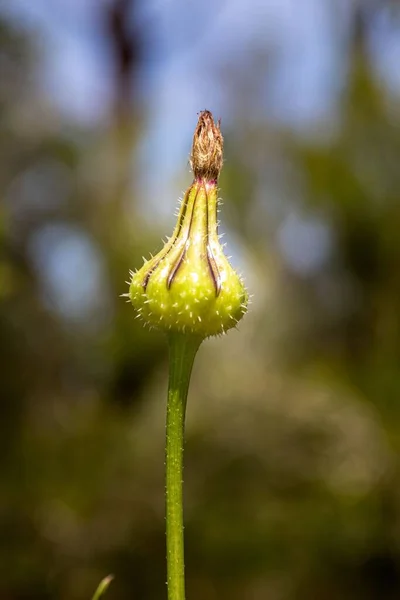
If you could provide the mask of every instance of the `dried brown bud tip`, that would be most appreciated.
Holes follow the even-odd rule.
[[[223,160],[223,138],[220,129],[220,122],[215,123],[211,112],[206,110],[200,113],[197,125],[194,133],[191,157],[191,165],[196,179],[206,181],[216,181],[222,168]]]

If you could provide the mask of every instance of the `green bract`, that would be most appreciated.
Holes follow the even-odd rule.
[[[173,235],[159,253],[144,264],[142,268],[132,275],[129,294],[132,304],[147,324],[172,332],[190,333],[202,338],[223,333],[236,325],[247,309],[247,293],[242,281],[229,263],[219,242],[217,218],[218,192],[217,181],[223,162],[223,140],[219,122],[215,123],[210,111],[201,111],[194,134],[191,161],[195,179],[184,196]]]
[[[195,181],[186,193],[182,203],[174,233],[161,251],[132,276],[129,295],[133,305],[141,315],[145,322],[158,328],[196,334],[204,338],[213,335],[220,334],[236,325],[246,311],[247,303],[247,293],[242,281],[230,264],[224,253],[218,238],[217,223],[217,187],[216,182]]]

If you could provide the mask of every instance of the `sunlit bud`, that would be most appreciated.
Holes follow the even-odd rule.
[[[172,236],[158,254],[149,260],[132,276],[129,293],[132,304],[147,324],[161,329],[191,333],[203,338],[222,333],[236,325],[247,310],[247,292],[241,279],[231,266],[224,253],[218,238],[217,216],[218,194],[217,182],[223,161],[223,140],[219,124],[215,123],[209,110],[200,113],[194,136],[191,157],[191,163],[195,179],[187,191],[182,201],[176,226]]]

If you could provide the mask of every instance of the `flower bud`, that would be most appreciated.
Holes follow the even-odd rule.
[[[176,226],[172,236],[158,254],[149,260],[132,276],[129,294],[132,303],[145,322],[155,327],[167,330],[192,333],[202,338],[222,333],[236,325],[247,310],[247,293],[242,281],[228,261],[219,242],[217,218],[218,193],[217,182],[223,160],[223,140],[219,125],[215,124],[210,111],[203,111],[200,115],[194,136],[191,158],[191,163],[195,178],[184,197],[180,209]]]

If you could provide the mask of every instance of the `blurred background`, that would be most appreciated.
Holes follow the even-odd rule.
[[[189,600],[392,600],[400,596],[400,3],[393,0],[192,0],[1,0],[0,13],[0,599],[88,600],[102,577],[113,572],[116,578],[106,596],[111,600],[166,598],[164,523],[164,424],[168,361],[164,336],[144,329],[122,298],[129,272],[161,247],[161,238],[172,231],[177,200],[191,180],[187,159],[198,111],[206,108],[221,118],[227,153],[221,184],[222,225],[229,252],[255,298],[248,315],[230,337],[204,342],[196,361],[188,405],[185,483],[187,593]]]

